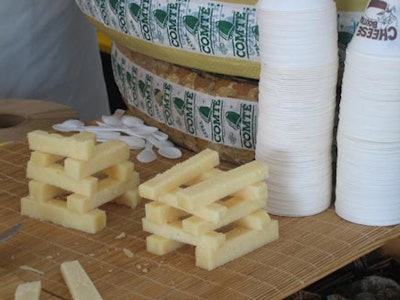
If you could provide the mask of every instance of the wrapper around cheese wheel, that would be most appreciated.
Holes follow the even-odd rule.
[[[76,0],[77,4],[89,20],[102,32],[109,36],[113,40],[139,53],[180,65],[210,72],[243,77],[257,79],[260,71],[258,31],[256,16],[256,0],[230,0],[226,1],[198,0],[185,1],[175,0],[132,1],[122,0],[96,0]]]
[[[221,159],[237,163],[247,162],[254,159],[255,140],[258,105],[258,81],[251,81],[233,77],[222,76],[191,69],[184,68],[151,58],[134,52],[120,45],[114,45],[112,52],[112,61],[115,80],[131,112],[143,119],[149,124],[157,127],[169,135],[170,139],[177,144],[197,152],[207,147],[216,150],[221,154]]]

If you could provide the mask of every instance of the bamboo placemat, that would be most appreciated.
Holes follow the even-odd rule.
[[[28,194],[27,181],[25,177],[26,164],[30,156],[27,141],[19,141],[0,147],[0,232],[22,220],[26,221],[24,227],[17,235],[0,245],[0,299],[12,299],[16,286],[23,281],[42,280],[42,299],[71,299],[60,272],[60,264],[64,261],[79,260],[105,299],[282,299],[309,285],[358,258],[380,247],[387,241],[400,235],[400,226],[384,227],[368,227],[350,223],[337,217],[333,209],[312,217],[294,218],[272,217],[279,220],[280,232],[280,239],[265,246],[245,256],[212,271],[208,271],[195,267],[194,248],[187,246],[164,256],[157,256],[147,253],[145,247],[145,238],[148,234],[141,229],[141,218],[145,216],[143,204],[134,210],[113,204],[107,204],[102,207],[107,213],[107,228],[94,235],[88,234],[32,219],[20,215],[20,198]],[[137,163],[132,152],[132,160],[144,181],[172,166],[176,161],[161,159],[146,165]],[[39,270],[42,274],[21,269],[23,265]],[[128,258],[123,249],[129,249],[134,255]],[[114,238],[124,231],[127,237],[123,239]],[[190,152],[184,152],[184,159],[190,156]]]

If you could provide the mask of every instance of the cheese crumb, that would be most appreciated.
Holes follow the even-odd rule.
[[[134,253],[128,249],[124,248],[123,247],[123,251],[126,256],[130,258],[132,258],[134,255]]]
[[[19,267],[20,269],[33,272],[38,274],[40,275],[44,275],[44,272],[43,272],[39,270],[26,265],[23,265]]]
[[[125,232],[121,232],[120,234],[115,237],[115,239],[123,239],[127,237],[125,236],[127,236]]]

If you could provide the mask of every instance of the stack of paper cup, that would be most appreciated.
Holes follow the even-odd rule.
[[[261,71],[259,85],[259,108],[256,153],[256,159],[268,163],[270,174],[268,181],[269,197],[267,209],[270,213],[285,216],[306,216],[322,212],[330,206],[332,191],[332,162],[331,151],[336,100],[336,91],[338,67],[337,26],[336,6],[334,0],[260,0],[257,5],[260,40]]]
[[[338,215],[347,220],[364,225],[383,226],[400,224],[400,29],[399,25],[400,11],[400,0],[371,0],[368,5],[361,19],[355,34],[347,49],[339,115],[338,135],[337,139],[338,151],[336,197],[335,207]]]

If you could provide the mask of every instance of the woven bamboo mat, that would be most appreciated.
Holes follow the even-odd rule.
[[[0,299],[12,299],[16,286],[23,281],[42,280],[42,299],[71,299],[60,272],[60,264],[64,261],[79,260],[97,287],[104,299],[156,299],[282,299],[311,284],[347,264],[381,246],[387,241],[400,235],[400,226],[390,227],[370,227],[353,224],[345,221],[336,216],[333,209],[312,217],[300,218],[272,217],[279,220],[281,238],[245,256],[212,271],[208,271],[195,267],[194,248],[189,245],[165,256],[157,256],[147,253],[145,247],[146,232],[141,230],[141,218],[145,216],[143,205],[134,210],[113,204],[107,204],[102,207],[107,213],[107,228],[94,235],[63,228],[53,224],[24,217],[19,214],[20,198],[28,194],[27,181],[25,177],[26,165],[30,155],[26,141],[20,141],[0,147],[0,232],[22,220],[26,221],[24,227],[17,235],[0,245]],[[132,152],[132,158],[143,182],[173,165],[174,161],[160,159],[151,164],[143,165],[136,162]],[[21,269],[23,265],[39,270],[42,274]],[[128,258],[123,249],[129,249],[134,255]],[[114,238],[124,231],[127,237],[123,239]],[[185,151],[184,158],[190,157],[190,153]]]

